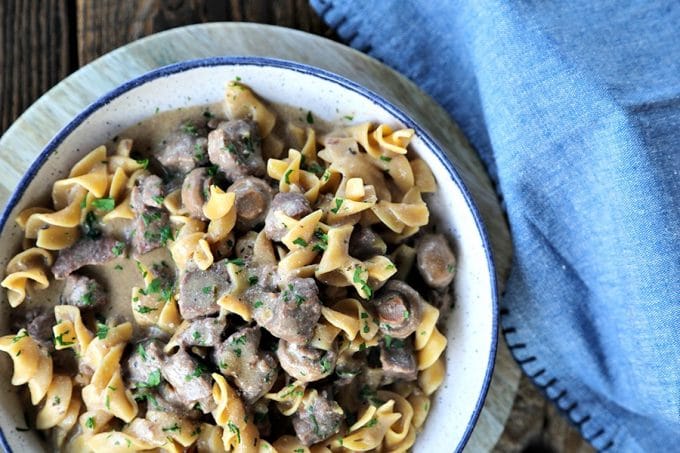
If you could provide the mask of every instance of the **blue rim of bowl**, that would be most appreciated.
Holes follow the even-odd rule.
[[[98,99],[87,107],[54,136],[37,157],[22,178],[9,200],[0,218],[0,232],[4,231],[5,226],[11,212],[23,195],[28,185],[51,154],[74,130],[96,111],[124,93],[155,79],[202,67],[227,66],[249,66],[272,67],[290,70],[332,82],[363,96],[387,111],[404,125],[415,130],[416,134],[434,154],[447,171],[460,190],[473,217],[485,252],[491,286],[492,306],[492,340],[484,382],[473,412],[455,452],[460,452],[468,441],[481,412],[490,384],[494,368],[498,338],[498,299],[496,274],[492,251],[484,224],[475,203],[462,179],[437,143],[421,127],[399,108],[376,93],[346,78],[325,70],[311,66],[286,60],[261,57],[212,57],[184,61],[161,67],[143,74],[119,86]],[[12,451],[0,427],[0,443],[7,453]]]

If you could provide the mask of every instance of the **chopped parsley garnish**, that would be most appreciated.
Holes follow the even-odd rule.
[[[115,200],[112,198],[102,198],[92,201],[92,206],[96,209],[103,211],[108,212],[113,210],[115,206]]]
[[[65,346],[63,347],[70,346],[76,343],[73,342],[63,340],[63,335],[67,334],[70,331],[67,331],[55,337],[55,344],[59,346]]]
[[[313,173],[318,176],[324,173],[324,169],[322,166],[315,162],[313,162],[307,166],[308,171],[312,172]]]
[[[20,332],[20,333],[13,337],[12,342],[12,343],[16,343],[20,341],[22,339],[26,337],[28,337],[28,335],[27,331],[24,330]]]
[[[208,110],[207,110],[203,112],[203,117],[210,119],[215,117],[215,115]]]
[[[86,215],[82,227],[85,236],[91,239],[96,239],[100,237],[102,233],[101,232],[97,225],[98,220],[96,216],[93,211],[89,211]]]
[[[371,328],[367,325],[369,324],[365,324],[363,330],[364,333],[369,333],[370,329]]]
[[[114,267],[115,270],[123,270],[123,268],[120,264],[116,264]]]
[[[167,427],[162,428],[162,431],[165,432],[173,432],[177,431],[178,433],[180,430],[180,426],[177,424],[179,423],[174,423],[174,425]]]
[[[326,357],[324,357],[320,362],[322,374],[323,372],[324,374],[330,371],[331,367],[331,363],[329,359]]]
[[[137,163],[142,166],[143,169],[145,169],[147,168],[149,163],[149,159],[147,158],[143,159],[136,160]]]
[[[198,133],[197,127],[194,124],[190,123],[184,123],[186,124],[182,125],[181,130],[185,133],[196,136]]]
[[[294,244],[298,245],[302,247],[305,247],[309,244],[303,238],[299,237],[294,240],[293,239],[293,244]]]
[[[92,304],[93,300],[93,289],[88,286],[88,290],[80,299],[83,305],[88,306]]]
[[[88,195],[87,193],[83,199],[80,203],[80,207],[81,209],[85,209],[87,205],[87,201],[89,193]]]
[[[332,208],[331,211],[332,213],[337,214],[344,201],[344,199],[342,198],[336,198],[335,201],[335,208]]]
[[[318,228],[314,233],[314,238],[318,240],[314,245],[312,249],[314,251],[325,251],[328,246],[328,235]]]
[[[190,434],[191,438],[192,437],[200,435],[201,431],[201,427],[200,426],[196,426],[196,427]]]
[[[157,211],[150,213],[143,213],[142,215],[142,219],[145,226],[149,226],[152,223],[162,218],[162,216],[161,212]]]
[[[137,346],[136,350],[142,359],[142,361],[146,362],[147,360],[147,355],[145,350],[142,344],[141,343]]]
[[[232,341],[233,344],[245,345],[247,341],[246,335],[241,335],[241,336],[234,338]]]
[[[373,292],[371,288],[367,283],[367,281],[361,278],[361,275],[364,270],[358,265],[355,269],[353,277],[353,282],[361,284],[361,288],[365,296],[365,298],[370,299]]]
[[[141,314],[147,314],[153,311],[155,311],[158,309],[156,308],[152,308],[147,306],[141,305],[136,308],[137,309],[135,310]]]
[[[96,336],[101,340],[105,339],[107,336],[109,332],[110,328],[105,324],[98,322],[97,323],[96,328],[97,326]]]
[[[235,146],[233,143],[229,143],[222,149],[232,154],[236,154],[236,150],[237,151]]]
[[[207,286],[202,288],[202,292],[205,294],[210,294],[214,292],[215,288],[215,286],[213,285],[209,286]]]
[[[162,246],[166,245],[168,240],[172,240],[174,239],[172,231],[170,227],[171,226],[166,226],[160,229],[160,242]]]
[[[306,120],[308,124],[312,124],[314,123],[314,119],[311,111],[308,111],[307,113]]]
[[[237,357],[241,357],[242,353],[242,350],[239,348],[233,348],[233,352],[235,353]]]
[[[105,401],[105,406],[108,410],[112,409],[110,407],[110,397],[107,393]]]
[[[94,429],[96,425],[95,419],[93,416],[89,416],[91,417],[88,417],[85,423],[85,426],[89,429],[93,430]]]
[[[164,203],[165,197],[161,195],[156,195],[152,197],[153,201],[160,205]]]
[[[306,298],[301,295],[297,294],[295,294],[295,298],[296,304],[297,307],[302,306],[300,305],[306,301]]]
[[[390,270],[395,269],[395,265],[391,263],[387,265],[386,265],[385,269],[388,270]]]
[[[365,426],[366,428],[370,428],[378,424],[377,418],[372,418]]]
[[[349,121],[351,121],[355,118],[351,115],[345,115],[343,118]]]
[[[195,341],[199,341],[202,335],[201,334],[199,331],[194,331],[192,335],[192,336]]]
[[[290,175],[293,171],[293,169],[290,169],[286,171],[284,175],[284,180],[286,184],[290,184],[290,180],[289,179]]]
[[[263,304],[264,303],[260,300],[259,300],[255,301],[255,302],[253,306],[254,308],[258,308],[262,306]]]
[[[404,310],[403,314],[403,318],[406,320],[408,320],[410,317],[410,312],[408,310]]]
[[[311,411],[311,406],[310,409],[310,417],[314,425],[314,433],[318,436],[322,435],[321,434],[319,425],[315,416]]]
[[[380,159],[381,160],[387,162],[389,162],[393,159],[392,158],[387,156],[382,156],[381,154]]]
[[[112,253],[116,256],[120,256],[124,253],[125,249],[125,243],[120,241],[117,241],[112,248]]]
[[[239,444],[241,443],[241,436],[239,428],[231,421],[228,421],[227,425],[230,432],[237,435],[237,439]]]
[[[229,260],[226,262],[239,266],[244,266],[245,264],[243,258],[236,258],[234,259]]]
[[[160,370],[157,369],[152,372],[149,375],[146,382],[137,383],[137,387],[144,388],[152,388],[160,385],[161,381],[161,377]]]
[[[253,286],[257,284],[259,279],[258,278],[257,276],[249,276],[248,279],[249,286]]]
[[[448,264],[447,266],[447,270],[449,273],[453,273],[455,269],[455,268],[452,264]]]
[[[359,347],[359,351],[363,351],[367,349],[366,343],[362,343]]]
[[[218,171],[218,167],[216,165],[212,165],[208,167],[207,168],[207,172],[209,176],[214,176],[216,175]]]
[[[367,312],[363,312],[360,314],[360,318],[363,319],[367,319],[369,316]]]
[[[53,401],[52,406],[56,406],[60,404],[61,402],[61,398],[59,396],[55,396],[53,399]]]
[[[205,371],[204,367],[200,364],[197,364],[195,370],[190,374],[185,376],[185,381],[190,381],[191,379],[200,377]]]

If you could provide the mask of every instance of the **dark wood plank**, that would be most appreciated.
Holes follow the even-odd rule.
[[[74,68],[75,57],[71,53],[71,37],[72,14],[75,5],[72,1],[52,0],[39,1],[29,0],[2,0],[0,6],[0,132],[4,132],[15,119],[37,98],[70,73]]]
[[[520,385],[505,430],[494,451],[498,453],[511,452],[536,453],[559,453],[563,452],[590,453],[594,451],[578,432],[538,390],[524,374],[520,381]]]
[[[147,35],[167,29],[195,23],[215,21],[243,21],[275,24],[333,37],[332,33],[311,8],[306,0],[251,1],[247,0],[146,0],[142,1],[130,0],[77,0],[78,62],[83,65],[111,50]]]

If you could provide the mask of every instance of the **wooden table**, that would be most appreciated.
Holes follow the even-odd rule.
[[[73,71],[111,50],[141,37],[170,28],[195,23],[213,21],[246,21],[275,24],[298,29],[335,39],[334,33],[324,25],[304,0],[253,1],[181,0],[105,1],[95,0],[62,1],[4,0],[0,2],[0,83],[0,135],[37,98]],[[554,451],[592,451],[582,438],[526,378],[522,376],[517,392],[505,396],[512,409],[502,435],[492,450],[503,451],[549,452]],[[504,348],[501,353],[508,354]]]

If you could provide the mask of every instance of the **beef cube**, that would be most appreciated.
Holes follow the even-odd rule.
[[[208,153],[210,161],[220,169],[230,181],[236,181],[240,178],[251,175],[256,176],[265,176],[265,164],[262,157],[261,142],[257,126],[253,121],[240,119],[220,123],[217,128],[208,134]]]
[[[256,321],[273,335],[286,341],[304,344],[310,340],[321,313],[321,305],[318,295],[318,288],[313,278],[295,278],[288,281],[283,291],[277,294],[268,292],[259,286],[250,287],[243,296],[250,304]]]
[[[156,339],[150,339],[136,344],[124,365],[127,380],[132,387],[152,387],[160,383],[160,373],[165,357],[163,350],[163,343]]]
[[[304,400],[293,416],[293,426],[297,436],[304,445],[309,446],[324,440],[339,432],[344,415],[343,411],[337,403],[328,395],[327,391],[318,392],[312,391]]]
[[[52,272],[56,279],[63,279],[70,274],[80,268],[87,265],[97,265],[104,264],[116,258],[116,255],[113,250],[120,245],[114,238],[108,237],[102,237],[97,239],[82,238],[70,247],[61,250],[52,267]]]
[[[261,335],[260,327],[247,327],[238,330],[223,342],[217,346],[213,352],[213,359],[224,375],[232,377],[236,385],[240,390],[247,403],[252,404],[270,390],[274,384],[278,375],[276,362],[270,352],[259,350]]]
[[[166,246],[167,241],[172,239],[172,231],[169,222],[169,218],[168,214],[165,210],[153,208],[145,208],[135,219],[134,225],[135,229],[134,235],[132,241],[133,248],[136,256],[145,254],[157,248]]]
[[[201,136],[204,131],[198,128],[194,129],[191,125],[185,125],[181,129],[170,134],[163,142],[155,157],[167,170],[184,174],[188,173],[197,166],[204,165],[208,163],[207,148],[207,137]]]
[[[210,410],[210,406],[209,401],[212,401],[212,386],[209,375],[203,366],[191,357],[185,350],[180,348],[178,352],[168,357],[163,363],[161,370],[161,374],[172,386],[179,400],[188,408],[192,408],[198,403],[204,413]]]
[[[230,277],[227,268],[227,260],[223,260],[215,263],[206,270],[193,269],[185,271],[182,275],[180,279],[178,304],[182,317],[187,320],[191,320],[199,317],[212,315],[219,311],[217,300],[230,289]]]
[[[208,317],[192,320],[180,334],[180,342],[185,346],[192,346],[213,347],[220,343],[221,339],[221,335],[225,328],[227,323],[226,318],[217,318]]]
[[[417,362],[410,339],[403,340],[395,339],[390,339],[390,341],[382,340],[380,346],[380,360],[383,372],[383,385],[390,384],[396,380],[407,381],[414,381],[417,377]]]

